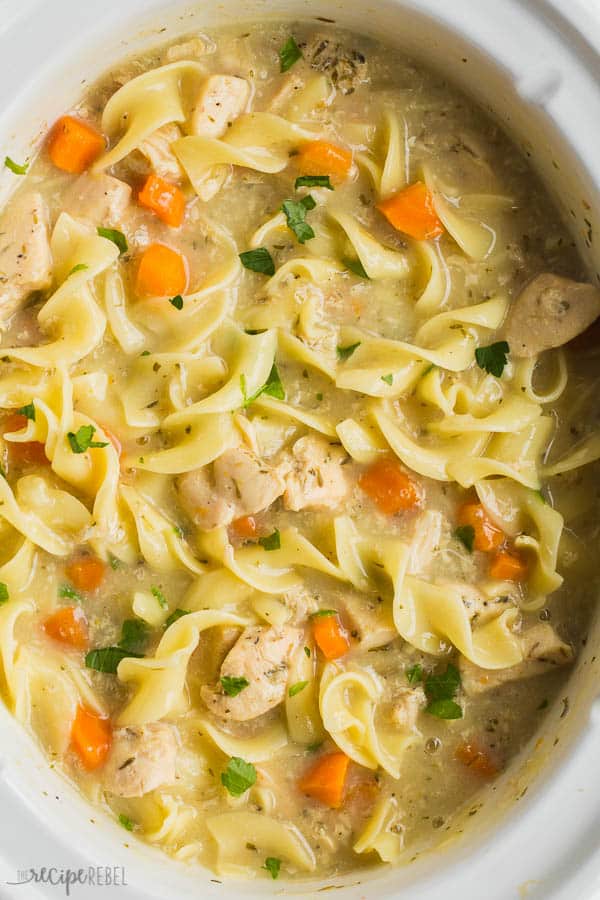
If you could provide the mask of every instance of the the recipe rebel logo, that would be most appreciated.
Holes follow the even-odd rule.
[[[7,886],[17,886],[29,884],[45,885],[64,889],[65,896],[70,897],[75,887],[99,888],[127,887],[126,875],[124,867],[114,866],[95,866],[75,869],[64,867],[50,867],[30,868],[18,871],[16,881],[6,881]]]

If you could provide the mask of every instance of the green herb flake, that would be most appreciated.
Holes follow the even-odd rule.
[[[475,530],[473,526],[469,525],[464,525],[456,527],[454,534],[455,538],[459,540],[465,547],[469,553],[472,553],[474,548],[475,534]]]
[[[229,761],[227,768],[221,775],[221,782],[230,794],[235,797],[240,797],[251,787],[255,784],[257,776],[255,767],[241,758],[237,757],[232,757]]]
[[[501,376],[507,363],[507,356],[510,351],[509,344],[505,341],[499,341],[488,346],[475,349],[475,358],[478,366],[483,370],[497,377]]]
[[[299,694],[308,685],[308,681],[299,681],[289,687],[288,693],[288,697],[292,698]]]
[[[393,382],[393,377],[394,377],[392,373],[383,376],[381,376],[381,380],[387,384],[391,386]]]
[[[221,686],[225,694],[231,697],[237,697],[243,690],[249,686],[249,682],[244,676],[222,676],[220,679]]]
[[[74,601],[80,603],[82,602],[82,598],[78,592],[74,588],[67,584],[64,584],[59,587],[58,591],[58,595],[60,598],[73,600]]]
[[[354,344],[345,346],[343,347],[338,345],[336,349],[337,354],[339,361],[345,361],[350,358],[362,342],[359,341]]]
[[[35,422],[36,416],[35,407],[33,401],[28,404],[18,409],[18,413],[26,417],[27,419]]]
[[[438,718],[445,719],[457,719],[462,717],[462,708],[455,702],[454,698],[460,687],[461,683],[460,673],[454,665],[448,664],[445,672],[435,675],[428,675],[424,683],[425,693],[429,702],[425,711]]]
[[[9,169],[13,174],[22,176],[26,174],[28,170],[29,165],[28,161],[23,164],[18,164],[8,156],[6,156],[4,162],[5,167]]]
[[[69,272],[67,277],[69,277],[74,274],[78,272],[87,270],[89,268],[87,264],[79,263],[81,264],[76,264]]]
[[[128,248],[127,240],[122,232],[116,229],[100,227],[97,227],[97,233],[99,236],[111,241],[118,247],[121,255],[127,252]]]
[[[177,621],[184,616],[189,615],[191,611],[177,608],[169,615],[164,624],[165,629],[169,627]]]
[[[76,454],[85,453],[88,449],[101,448],[108,446],[108,442],[99,442],[93,440],[93,436],[96,431],[95,427],[91,425],[85,425],[80,427],[76,433],[68,432],[67,436],[72,452]]]
[[[333,191],[335,187],[331,184],[330,175],[304,175],[298,177],[295,182],[295,189],[297,190],[301,187],[322,187],[327,189]]]
[[[9,592],[6,583],[0,582],[0,604],[3,604],[9,600]]]
[[[279,50],[280,70],[281,74],[287,72],[298,60],[302,58],[302,52],[292,35],[288,39]]]
[[[421,664],[415,664],[405,671],[407,679],[410,684],[415,684],[423,680],[423,670]]]
[[[334,609],[320,609],[315,612],[311,614],[310,618],[314,619],[315,618],[319,618],[333,616],[338,616],[338,611]]]
[[[162,609],[168,609],[168,602],[166,598],[159,587],[153,586],[150,589],[152,594],[155,598]]]
[[[118,820],[120,825],[128,831],[132,832],[135,826],[132,820],[124,814],[120,814]]]
[[[346,269],[350,271],[358,277],[368,280],[370,279],[359,258],[345,258],[342,262]]]
[[[304,652],[308,659],[309,658],[311,657],[311,651],[309,647],[307,646],[304,647]]]
[[[122,625],[121,636],[118,647],[128,652],[139,653],[143,653],[148,640],[148,628],[145,622],[140,619],[129,619],[124,621]]]
[[[245,376],[242,372],[240,376],[240,384],[243,400],[243,405],[245,409],[258,399],[261,395],[266,394],[280,400],[285,400],[286,393],[277,368],[274,363],[265,384],[249,397],[247,394],[247,385]]]
[[[132,652],[118,646],[101,648],[90,651],[85,658],[85,663],[86,667],[103,673],[112,674],[116,674],[118,666],[122,659],[127,658],[141,658],[142,654]]]
[[[279,877],[281,866],[281,860],[277,858],[273,857],[268,857],[265,859],[265,863],[262,868],[269,872],[273,880],[275,880]]]
[[[245,268],[255,272],[271,276],[275,274],[275,265],[271,255],[267,248],[263,247],[244,252],[238,255]]]
[[[324,396],[322,392],[318,392],[316,395],[316,399],[319,403],[323,401]]]
[[[184,303],[183,299],[181,295],[177,295],[169,299],[169,303],[177,310],[182,310]]]
[[[119,559],[114,555],[109,553],[109,564],[112,570],[115,571],[120,567],[121,563]]]
[[[308,752],[312,753],[316,752],[320,749],[324,742],[322,741],[318,741],[308,745],[306,748]]]
[[[265,551],[270,551],[279,550],[281,546],[281,538],[279,530],[276,528],[272,534],[259,538],[259,543]]]
[[[431,715],[441,719],[452,720],[462,718],[463,714],[462,708],[454,700],[444,699],[432,701],[427,706],[425,711]]]
[[[287,221],[287,225],[296,236],[299,242],[303,245],[306,241],[315,238],[315,233],[311,226],[306,222],[306,213],[317,205],[311,195],[308,195],[300,201],[288,200],[282,204],[281,209],[284,213]]]

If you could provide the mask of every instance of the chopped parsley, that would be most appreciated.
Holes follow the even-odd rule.
[[[304,652],[308,659],[309,658],[311,657],[311,651],[309,647],[307,646],[304,647]]]
[[[507,356],[510,351],[509,344],[505,341],[499,341],[488,346],[475,349],[475,358],[478,366],[483,370],[497,377],[501,376],[507,363]]]
[[[32,402],[18,409],[19,414],[24,416],[28,419],[32,421],[36,421],[36,416],[35,407],[33,401]]]
[[[295,182],[295,188],[296,190],[301,187],[322,187],[333,191],[335,187],[331,184],[330,175],[304,175],[298,177]]]
[[[284,401],[286,396],[285,390],[278,371],[277,366],[273,364],[269,375],[264,385],[256,391],[252,396],[247,395],[246,379],[243,373],[240,376],[240,383],[243,400],[243,404],[246,409],[249,406],[262,395],[265,394]]]
[[[93,440],[93,436],[96,431],[95,427],[91,425],[85,425],[80,427],[76,433],[72,432],[68,432],[67,436],[72,452],[76,454],[80,454],[85,452],[89,449],[96,448],[103,448],[108,446],[108,442],[99,442]]]
[[[358,258],[350,259],[352,258],[345,258],[343,261],[343,265],[350,271],[357,276],[361,278],[369,280],[369,277],[361,262]]]
[[[122,625],[121,636],[118,647],[128,652],[142,653],[146,646],[148,638],[148,629],[146,624],[140,619],[129,619],[124,621]]]
[[[393,377],[394,377],[392,373],[390,373],[383,376],[381,376],[381,380],[387,384],[391,386],[393,382]]]
[[[116,229],[100,227],[97,227],[97,233],[99,236],[111,241],[118,247],[121,255],[127,252],[128,248],[127,240],[122,232]]]
[[[292,698],[299,694],[308,685],[308,681],[299,681],[289,687],[288,694],[291,699]]]
[[[118,666],[122,659],[130,657],[139,658],[143,655],[135,653],[118,646],[101,648],[90,651],[85,658],[85,663],[86,667],[103,673],[112,674],[116,674]]]
[[[334,609],[320,609],[315,612],[311,614],[310,618],[318,618],[325,617],[334,616],[338,615],[338,611]]]
[[[109,554],[109,564],[112,570],[115,571],[120,567],[120,561],[117,557],[110,553]]]
[[[183,307],[184,303],[183,299],[181,295],[177,295],[169,299],[169,303],[176,309],[180,311]]]
[[[270,276],[275,275],[275,265],[270,253],[267,248],[262,247],[239,254],[239,257],[244,267],[252,271]]]
[[[237,697],[243,690],[249,686],[249,682],[244,676],[221,676],[220,681],[224,693],[231,697]]]
[[[474,548],[475,534],[475,528],[471,525],[464,525],[456,527],[454,535],[465,547],[469,553],[472,553]]]
[[[275,528],[275,531],[270,535],[259,538],[259,543],[265,551],[270,551],[279,550],[281,546],[281,538],[279,530]]]
[[[315,237],[315,233],[311,226],[306,222],[306,213],[314,208],[316,204],[312,196],[308,195],[300,201],[288,200],[283,203],[281,209],[284,213],[286,217],[288,226],[294,233],[301,244]]]
[[[0,604],[7,602],[9,599],[9,592],[6,583],[0,582]]]
[[[168,602],[166,598],[159,587],[153,586],[150,589],[152,594],[155,598],[162,609],[168,609]]]
[[[338,345],[336,349],[337,354],[339,361],[345,361],[351,357],[352,355],[361,344],[360,340],[357,343],[343,347]]]
[[[281,860],[277,858],[273,857],[268,857],[265,859],[265,863],[262,868],[269,872],[273,880],[276,880],[279,876],[281,865]]]
[[[462,707],[453,699],[460,688],[461,682],[460,673],[456,667],[449,663],[445,671],[437,675],[428,675],[424,683],[425,692],[428,700],[426,710],[429,714],[442,719],[457,719],[463,717]]]
[[[80,603],[83,601],[80,595],[74,588],[67,584],[62,584],[58,590],[58,594],[60,598],[70,599]]]
[[[230,794],[235,797],[240,797],[251,787],[255,784],[257,776],[255,767],[241,758],[237,757],[232,757],[229,761],[227,768],[221,775],[221,782]]]
[[[411,685],[422,681],[423,677],[423,672],[421,664],[415,664],[407,669],[405,673],[408,681]]]
[[[86,270],[90,267],[88,265],[81,263],[80,264],[76,264],[70,271],[67,277],[69,277],[77,272]]]
[[[284,73],[290,69],[298,60],[302,58],[302,52],[292,35],[288,39],[279,50],[280,72]]]
[[[190,611],[178,608],[172,612],[166,620],[164,624],[166,629],[168,628],[182,617],[190,614]]]
[[[8,156],[6,156],[4,162],[5,167],[9,169],[12,172],[17,175],[24,175],[28,172],[29,163],[19,164],[14,161]]]
[[[120,814],[118,820],[120,825],[124,828],[130,832],[134,830],[134,824],[132,820],[124,814]]]

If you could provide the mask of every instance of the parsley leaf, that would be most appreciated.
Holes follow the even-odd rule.
[[[120,814],[118,820],[121,826],[130,832],[134,830],[134,824],[132,820],[124,814]]]
[[[454,700],[446,699],[431,701],[426,708],[427,713],[441,719],[457,719],[462,718],[463,714],[462,708]]]
[[[169,299],[169,303],[177,310],[182,310],[184,303],[183,299],[181,295],[177,295]]]
[[[0,581],[0,604],[7,602],[9,599],[9,593],[8,588],[6,584]]]
[[[330,175],[304,175],[298,177],[295,182],[295,188],[296,190],[301,187],[322,187],[333,191],[335,187],[331,184]]]
[[[122,625],[121,636],[118,647],[128,652],[142,653],[145,648],[148,637],[148,629],[145,623],[139,619],[129,619],[124,621]]]
[[[235,697],[241,693],[245,688],[249,686],[249,682],[244,676],[221,676],[220,681],[224,693],[231,697]]]
[[[152,594],[155,598],[162,609],[168,609],[168,602],[166,598],[160,589],[160,588],[153,586],[150,589]]]
[[[165,628],[168,628],[182,617],[186,615],[190,614],[190,611],[178,608],[172,612],[166,620],[164,624]]]
[[[59,587],[58,592],[59,597],[73,600],[81,604],[82,599],[78,592],[68,584],[64,584]]]
[[[308,685],[308,681],[300,681],[290,686],[288,693],[289,697],[292,698],[298,694]]]
[[[357,276],[364,279],[370,280],[368,275],[361,262],[360,259],[356,258],[354,259],[346,258],[342,260],[344,266],[350,271]]]
[[[461,680],[459,671],[454,665],[448,664],[445,672],[437,675],[428,675],[424,683],[425,692],[429,702],[425,712],[443,719],[456,719],[462,717],[462,709],[453,699],[460,688]]]
[[[309,647],[308,646],[304,646],[304,652],[308,659],[309,658],[311,657],[311,651]]]
[[[76,264],[70,271],[67,277],[69,277],[77,272],[86,270],[90,267],[88,265],[81,263],[80,264]]]
[[[246,389],[246,380],[243,372],[240,378],[240,383],[243,399],[243,404],[246,409],[249,406],[263,394],[266,394],[280,400],[285,400],[285,390],[281,381],[277,367],[273,364],[269,375],[264,385],[260,388],[252,396],[247,396]]]
[[[382,376],[381,375],[381,380],[391,386],[393,382],[393,375],[394,374],[390,373],[389,374]]]
[[[318,618],[325,617],[334,616],[338,615],[338,611],[334,609],[320,609],[315,612],[311,614],[310,618]]]
[[[462,525],[455,528],[454,536],[465,546],[469,553],[472,553],[474,548],[475,534],[474,526],[469,525]]]
[[[265,859],[265,863],[262,868],[268,871],[271,875],[272,879],[276,880],[279,876],[281,865],[281,860],[277,858],[273,857],[268,857]]]
[[[116,229],[97,227],[97,233],[98,235],[113,242],[118,248],[121,255],[127,252],[128,248],[127,240],[122,232]]]
[[[33,401],[32,402],[22,407],[17,411],[19,414],[24,416],[31,421],[35,421],[36,419],[35,407]]]
[[[280,72],[283,73],[289,70],[298,60],[302,58],[302,53],[293,36],[290,36],[279,51],[280,67]]]
[[[8,156],[6,156],[4,162],[5,167],[9,169],[12,172],[17,175],[24,175],[28,172],[29,163],[19,164],[15,162]]]
[[[405,673],[408,681],[411,685],[422,681],[423,677],[423,672],[421,664],[415,664],[407,669]]]
[[[485,347],[480,347],[475,350],[475,358],[479,367],[495,377],[500,377],[507,363],[507,356],[510,351],[509,344],[505,341],[500,341]]]
[[[262,247],[239,254],[239,257],[244,267],[252,271],[264,274],[271,276],[275,274],[275,265],[270,253],[267,248]]]
[[[357,342],[357,343],[343,347],[338,345],[336,349],[337,355],[339,360],[344,361],[351,357],[355,350],[361,345],[361,341]]]
[[[231,795],[235,797],[241,796],[251,787],[255,784],[257,776],[255,766],[238,757],[232,757],[229,761],[227,768],[221,775],[221,782]]]
[[[259,538],[259,544],[267,551],[272,551],[280,549],[281,543],[280,533],[278,529],[274,529],[276,530],[270,535]]]
[[[315,233],[311,226],[305,221],[307,212],[317,206],[311,195],[308,195],[300,201],[288,200],[283,203],[281,209],[284,213],[286,217],[288,226],[294,233],[301,244],[315,237]]]
[[[93,436],[96,430],[95,426],[89,425],[85,425],[80,427],[76,433],[68,432],[67,436],[72,452],[76,454],[81,454],[91,448],[103,448],[108,446],[108,442],[101,442],[93,441]]]
[[[85,656],[85,663],[86,667],[103,673],[116,674],[118,666],[122,659],[130,657],[141,658],[142,654],[134,653],[118,646],[114,646],[92,650]]]

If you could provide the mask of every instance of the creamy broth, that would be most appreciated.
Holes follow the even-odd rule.
[[[181,860],[243,877],[326,877],[378,863],[400,863],[440,840],[461,810],[504,771],[560,696],[584,640],[597,582],[597,363],[592,325],[600,310],[567,230],[521,154],[485,114],[444,80],[378,43],[315,23],[270,25],[191,36],[128,62],[102,79],[52,131],[25,175],[9,160],[19,184],[3,215],[0,302],[3,326],[0,395],[2,444],[0,656],[5,702],[82,792],[128,830]]]

